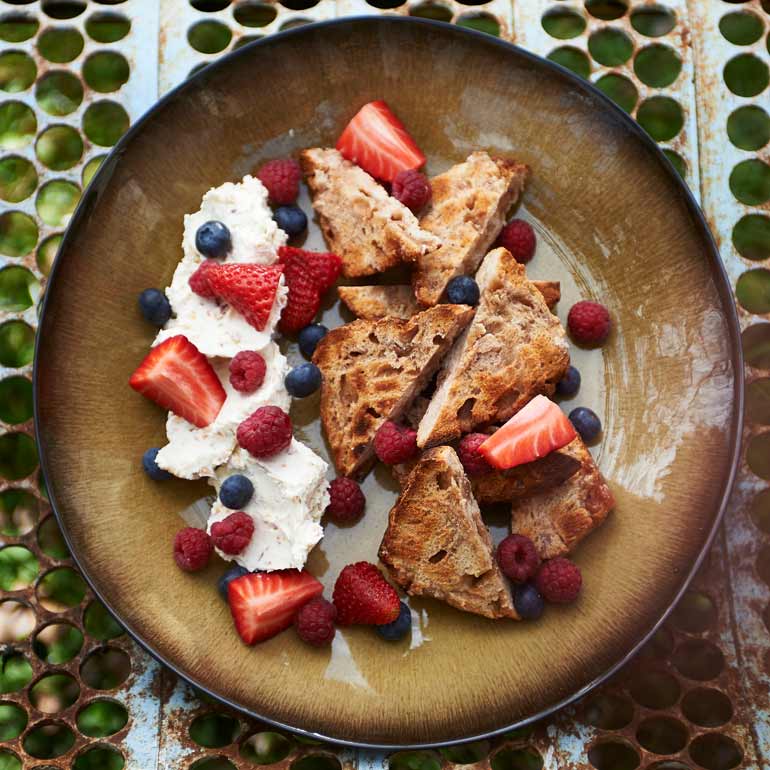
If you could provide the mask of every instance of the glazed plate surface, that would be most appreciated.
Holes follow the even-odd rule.
[[[295,30],[246,48],[207,69],[162,101],[120,144],[89,188],[66,237],[49,286],[39,335],[36,381],[37,434],[52,501],[77,560],[97,592],[125,625],[157,657],[212,695],[275,723],[348,743],[388,746],[445,742],[487,734],[547,713],[596,684],[633,652],[672,606],[711,539],[732,481],[742,398],[738,334],[730,291],[704,221],[672,169],[631,120],[585,84],[556,67],[498,40],[440,24],[380,18],[347,20]],[[214,585],[224,566],[217,558],[203,574],[185,575],[173,563],[171,544],[183,509],[210,491],[204,483],[149,481],[141,471],[141,452],[164,441],[165,413],[127,388],[127,379],[148,348],[154,332],[136,311],[136,296],[147,286],[167,286],[180,256],[183,215],[196,210],[204,191],[253,171],[262,161],[312,146],[333,144],[342,127],[363,103],[382,97],[393,107],[429,158],[428,170],[435,174],[479,148],[517,158],[534,170],[521,213],[539,230],[538,254],[527,268],[531,278],[562,280],[561,319],[579,298],[596,297],[610,307],[616,328],[602,351],[572,351],[584,387],[564,408],[591,406],[603,419],[605,434],[593,451],[617,498],[616,511],[574,554],[584,574],[584,596],[571,607],[549,609],[539,623],[491,622],[430,601],[410,601],[417,620],[411,642],[386,644],[368,627],[340,630],[331,651],[310,649],[291,631],[252,649],[242,645]],[[388,470],[380,466],[364,483],[368,501],[365,520],[348,529],[328,525],[326,537],[312,555],[309,567],[330,589],[342,565],[359,559],[374,560],[396,490]],[[298,437],[325,454],[317,417],[317,399],[311,398],[293,411]],[[328,326],[348,320],[330,303],[323,313]],[[488,520],[498,538],[504,532],[505,516]],[[322,245],[317,230],[311,231],[308,246]]]

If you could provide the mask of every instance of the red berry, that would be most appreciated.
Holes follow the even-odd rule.
[[[365,504],[365,498],[358,483],[348,477],[340,477],[333,480],[329,486],[330,501],[325,512],[337,523],[345,524],[357,521],[363,513]]]
[[[280,205],[287,205],[295,202],[299,193],[299,184],[301,177],[301,170],[298,162],[290,158],[272,160],[261,166],[256,175],[266,188],[271,202]]]
[[[431,201],[432,193],[430,182],[425,175],[416,170],[403,170],[398,173],[393,181],[391,195],[416,214]]]
[[[210,532],[212,541],[214,546],[225,553],[231,555],[241,554],[251,540],[254,532],[254,523],[252,518],[242,510],[231,514],[223,520],[212,524]]]
[[[202,297],[210,299],[214,299],[215,295],[210,286],[208,280],[208,272],[212,266],[218,264],[213,260],[204,260],[189,279],[188,283],[192,291]]]
[[[496,558],[502,572],[514,582],[526,582],[534,576],[540,564],[541,560],[533,542],[527,537],[515,534],[507,537],[497,546]]]
[[[340,257],[332,253],[314,252],[288,246],[278,248],[279,262],[285,265],[285,272],[293,274],[297,272],[310,275],[320,291],[325,292],[335,284],[342,268],[342,261]]]
[[[311,645],[319,647],[329,644],[335,636],[335,628],[334,624],[337,614],[335,605],[322,597],[316,597],[300,608],[295,617],[294,622],[296,630],[301,639]]]
[[[558,557],[543,563],[537,572],[534,583],[537,589],[546,601],[554,603],[570,603],[576,599],[581,589],[582,583],[582,578],[580,570],[573,562],[563,557]]]
[[[273,306],[283,268],[281,265],[266,265],[246,263],[216,263],[206,269],[205,276],[209,289],[214,296],[233,307],[252,326],[258,330],[264,329]]]
[[[256,458],[264,458],[271,457],[289,446],[292,438],[292,424],[289,415],[277,406],[265,406],[259,408],[238,426],[236,435],[238,444]]]
[[[245,393],[253,393],[262,385],[266,372],[266,364],[262,355],[255,351],[241,351],[230,361],[229,368],[230,375],[229,379],[232,386],[235,390]]]
[[[333,600],[338,613],[338,621],[340,625],[363,624],[382,625],[393,622],[400,614],[400,602],[397,592],[384,578],[375,565],[365,562],[359,562],[343,568],[336,581],[333,593]]]
[[[480,445],[486,441],[490,436],[482,433],[471,433],[463,437],[460,441],[458,447],[458,456],[466,472],[469,476],[478,475],[491,472],[493,468],[479,451]]]
[[[174,541],[174,558],[178,566],[185,571],[194,572],[202,569],[207,566],[212,550],[212,544],[208,534],[203,530],[191,527],[187,527],[177,532]]]
[[[514,219],[505,226],[501,232],[498,241],[499,245],[507,249],[518,262],[522,263],[526,263],[534,256],[536,245],[536,238],[534,230],[528,222],[518,219]]]
[[[609,312],[602,304],[591,301],[581,301],[572,306],[569,312],[567,322],[569,331],[575,342],[580,345],[589,346],[599,345],[604,342],[609,334],[611,324]]]
[[[387,421],[378,429],[373,442],[376,455],[384,464],[393,465],[405,462],[417,453],[416,432],[409,428],[399,426],[391,421]]]

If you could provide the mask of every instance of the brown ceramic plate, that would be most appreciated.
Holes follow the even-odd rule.
[[[206,692],[272,722],[343,742],[386,746],[448,742],[485,735],[540,717],[584,693],[629,658],[672,607],[696,568],[715,530],[732,481],[742,401],[740,346],[731,292],[701,213],[667,161],[636,124],[582,79],[499,40],[444,25],[393,18],[368,18],[313,25],[251,45],[209,67],[162,100],[120,143],[87,191],[66,236],[49,285],[38,341],[36,396],[38,440],[52,501],[78,564],[106,604],[154,655]],[[616,330],[602,351],[574,351],[585,385],[571,403],[595,407],[607,428],[595,454],[617,497],[617,511],[574,555],[584,573],[585,593],[575,606],[549,609],[540,623],[491,622],[429,601],[412,602],[422,618],[420,634],[409,643],[386,644],[365,626],[341,631],[332,650],[309,649],[291,631],[253,649],[241,644],[215,587],[221,563],[194,577],[176,569],[170,548],[181,510],[209,490],[203,483],[148,481],[139,466],[143,449],[163,442],[164,413],[128,389],[127,378],[147,350],[153,334],[135,307],[141,289],[168,284],[181,253],[182,220],[209,187],[243,176],[263,160],[311,145],[329,145],[358,106],[377,97],[387,99],[427,154],[434,173],[479,147],[523,160],[534,169],[524,211],[540,232],[540,251],[528,268],[532,277],[562,280],[561,317],[579,297],[597,296],[612,309]],[[349,530],[329,527],[309,566],[330,587],[343,563],[375,558],[394,488],[382,467],[367,480],[368,510],[365,520]],[[295,415],[301,437],[323,451],[313,399]],[[326,321],[340,323],[333,307]]]

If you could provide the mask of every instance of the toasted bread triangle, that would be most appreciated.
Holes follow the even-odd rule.
[[[333,330],[322,339],[312,358],[322,373],[321,406],[321,422],[331,449],[337,471],[342,475],[361,476],[368,471],[374,460],[372,441],[379,427],[387,420],[400,421],[414,398],[425,386],[438,368],[444,355],[473,316],[474,309],[463,305],[440,305],[420,313],[409,319],[386,318],[374,321],[359,320]]]
[[[513,606],[509,587],[494,558],[492,539],[482,520],[468,480],[454,450],[446,445],[426,451],[409,476],[401,495],[389,515],[389,523],[378,554],[395,581],[411,595],[432,597],[446,602],[459,609],[492,618],[519,618]]]
[[[518,263],[507,250],[498,247],[486,256],[476,276],[481,293],[481,299],[473,322],[458,340],[442,366],[436,390],[419,426],[417,442],[421,448],[448,442],[480,426],[498,424],[506,420],[538,394],[551,395],[570,364],[565,332],[558,318],[550,312],[542,295],[525,275],[524,266]]]
[[[520,196],[529,174],[528,166],[507,159],[490,157],[486,152],[474,152],[467,159],[432,179],[432,203],[420,221],[421,228],[437,236],[441,241],[441,247],[423,254],[417,258],[417,269],[414,276],[415,295],[422,306],[430,306],[439,302],[449,281],[460,274],[473,275],[502,228],[508,211]]]

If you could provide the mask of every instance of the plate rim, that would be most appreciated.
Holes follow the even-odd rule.
[[[653,153],[673,183],[704,236],[708,261],[712,263],[717,292],[722,302],[728,329],[730,358],[734,372],[734,393],[730,427],[729,470],[713,523],[696,558],[678,590],[659,618],[634,646],[604,672],[575,692],[529,716],[492,730],[465,737],[422,743],[384,743],[357,741],[330,736],[263,716],[197,681],[170,662],[133,626],[125,623],[96,586],[94,577],[85,570],[72,545],[71,537],[59,512],[55,494],[49,482],[47,450],[40,431],[39,351],[50,297],[50,288],[56,276],[60,260],[55,260],[47,281],[38,319],[32,371],[34,436],[50,505],[74,562],[95,596],[121,624],[130,638],[160,664],[166,667],[190,685],[222,704],[261,722],[297,735],[349,748],[387,751],[391,752],[440,748],[489,739],[532,724],[550,716],[583,697],[610,678],[633,659],[668,618],[690,585],[711,547],[722,522],[734,487],[741,458],[741,440],[744,415],[745,370],[739,318],[728,274],[705,214],[685,181],[658,145],[637,122],[590,81],[582,78],[563,66],[501,38],[476,30],[440,21],[409,16],[361,14],[334,18],[279,32],[249,43],[220,57],[177,85],[155,102],[132,124],[106,156],[78,204],[64,232],[58,254],[68,245],[93,196],[109,181],[124,149],[150,120],[167,104],[204,80],[211,71],[222,69],[257,46],[269,46],[277,41],[333,26],[338,27],[374,24],[382,26],[410,24],[438,28],[443,34],[473,38],[485,45],[515,54],[536,66],[545,67],[591,98],[598,99],[616,119]]]

